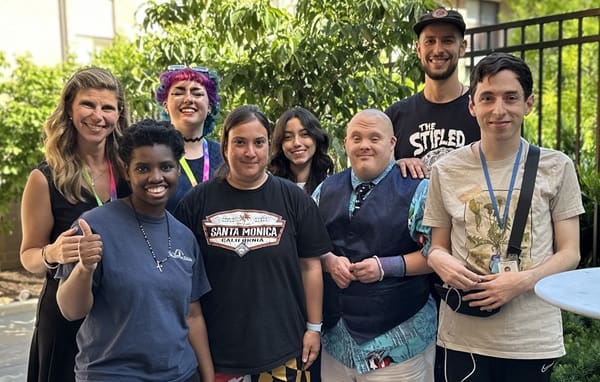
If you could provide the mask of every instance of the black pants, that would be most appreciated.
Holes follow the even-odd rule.
[[[450,350],[438,347],[436,357],[437,364],[436,373],[436,382],[549,382],[552,371],[555,363],[555,359],[540,359],[526,360],[497,358]]]

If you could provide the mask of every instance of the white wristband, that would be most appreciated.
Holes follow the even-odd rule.
[[[379,260],[378,256],[374,255],[373,257],[376,261],[377,262],[380,273],[380,277],[378,281],[381,282],[383,279],[385,274],[380,260]]]
[[[319,333],[321,332],[322,324],[323,323],[316,324],[312,324],[314,323],[307,322],[306,325],[306,329],[312,331],[318,332]]]

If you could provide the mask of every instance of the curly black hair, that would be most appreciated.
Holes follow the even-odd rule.
[[[175,129],[169,121],[159,121],[152,119],[144,119],[136,123],[125,129],[119,143],[119,154],[126,165],[130,164],[133,150],[139,147],[163,144],[171,148],[175,159],[178,160],[184,155],[184,142],[183,137],[180,132]]]

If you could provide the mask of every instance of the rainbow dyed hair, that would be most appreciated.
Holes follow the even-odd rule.
[[[184,67],[183,68],[174,70],[168,70],[160,74],[159,79],[159,84],[155,92],[155,100],[162,106],[168,95],[170,88],[174,83],[187,80],[196,82],[202,85],[206,90],[211,111],[207,116],[204,124],[202,136],[207,136],[211,134],[215,127],[215,119],[220,111],[220,98],[218,94],[219,86],[219,78],[216,71],[204,68]],[[160,114],[161,118],[165,120],[170,120],[168,115],[162,108]]]

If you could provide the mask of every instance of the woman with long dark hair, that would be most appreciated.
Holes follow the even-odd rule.
[[[328,154],[330,140],[329,135],[321,126],[315,115],[305,108],[295,107],[284,112],[278,120],[273,135],[273,150],[269,168],[270,172],[274,175],[288,179],[296,183],[304,189],[310,195],[318,185],[329,175],[334,172],[334,162]]]

